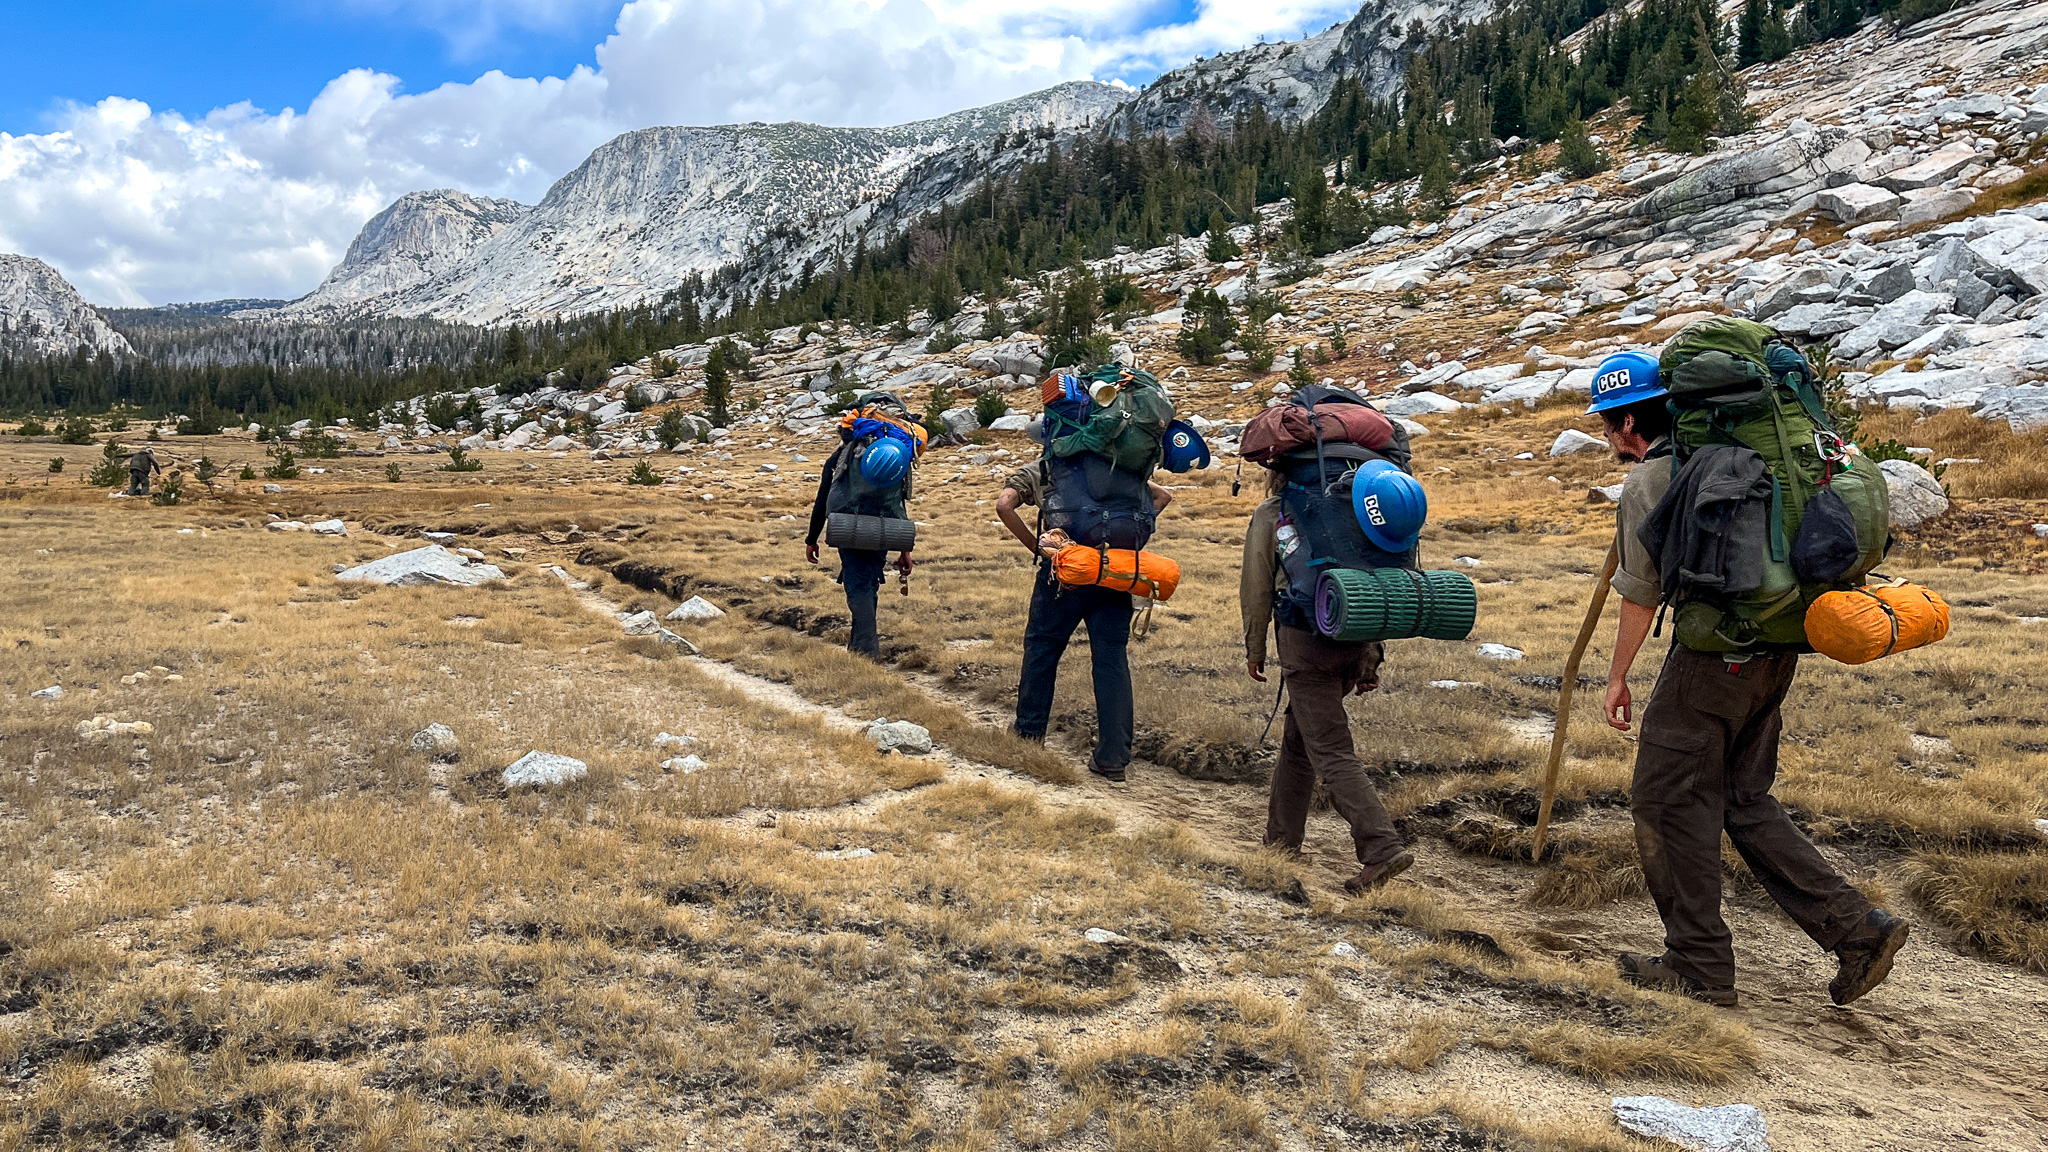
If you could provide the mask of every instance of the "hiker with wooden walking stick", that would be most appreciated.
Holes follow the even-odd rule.
[[[1817,945],[1836,954],[1840,968],[1828,991],[1839,1006],[1865,995],[1886,977],[1907,935],[1907,924],[1878,909],[1838,873],[1803,835],[1771,794],[1777,772],[1781,714],[1803,646],[1731,643],[1725,627],[1691,632],[1683,609],[1673,624],[1675,640],[1644,710],[1630,795],[1636,841],[1646,881],[1666,931],[1661,954],[1620,953],[1617,972],[1633,984],[1677,992],[1723,1007],[1738,1002],[1732,937],[1721,911],[1721,841],[1724,830],[1760,884]],[[1605,438],[1621,460],[1634,464],[1618,504],[1611,584],[1622,600],[1604,707],[1609,726],[1626,733],[1636,715],[1627,676],[1667,597],[1661,574],[1679,547],[1649,527],[1686,529],[1685,520],[1762,482],[1753,476],[1733,483],[1712,468],[1735,457],[1690,440],[1657,358],[1640,351],[1609,356],[1597,369],[1590,412],[1602,417]],[[1692,361],[1671,351],[1688,346],[1690,327],[1674,337],[1664,356],[1680,372]],[[1561,706],[1553,755],[1560,753],[1566,714]],[[1576,672],[1566,671],[1565,704]]]

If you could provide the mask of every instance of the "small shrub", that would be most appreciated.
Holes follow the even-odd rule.
[[[1288,371],[1287,378],[1292,387],[1298,389],[1314,385],[1317,381],[1306,363],[1307,349],[1297,350],[1295,365]]]
[[[460,473],[481,471],[484,467],[481,461],[468,459],[465,449],[459,445],[449,448],[450,462],[437,467],[439,471]]]
[[[1339,321],[1332,324],[1329,336],[1329,346],[1336,358],[1341,359],[1347,355],[1349,350],[1348,327],[1345,323]]]
[[[300,455],[305,458],[314,459],[332,459],[338,457],[343,443],[336,437],[322,432],[309,432],[300,438]]]
[[[162,439],[159,426],[151,426],[145,440],[151,442],[160,442]]]
[[[90,421],[80,415],[74,415],[62,422],[57,429],[57,439],[59,443],[70,445],[88,445],[93,443],[93,428]]]
[[[125,415],[116,414],[107,421],[106,430],[115,433],[126,432],[129,428],[129,421]]]
[[[195,464],[197,477],[203,483],[210,483],[222,470],[206,456],[202,456]]]
[[[955,333],[949,325],[944,325],[932,332],[925,345],[925,351],[929,354],[943,354],[953,350],[966,341],[966,337]]]
[[[663,481],[663,477],[656,473],[646,459],[640,459],[625,479],[628,485],[646,486],[659,486]]]
[[[654,358],[651,365],[651,370],[656,379],[667,379],[676,375],[680,370],[680,364],[672,357],[662,355]]]
[[[401,482],[403,478],[403,473],[400,465],[393,461],[385,466],[385,477],[388,482],[395,483]]]
[[[32,417],[26,417],[16,430],[15,434],[22,437],[32,437],[43,436],[49,434],[49,428],[36,418]]]
[[[296,457],[290,448],[280,445],[270,450],[269,455],[274,463],[266,467],[263,474],[266,478],[274,480],[296,479],[301,474]]]
[[[124,484],[127,473],[122,446],[110,439],[103,446],[102,455],[87,478],[87,483],[96,487],[114,487]]]
[[[249,464],[245,464],[238,474],[238,479],[242,481],[252,481],[258,478],[256,470]]]
[[[260,425],[256,435],[256,442],[261,443],[269,443],[277,441],[280,437],[277,428],[272,425]]]
[[[1948,465],[1936,463],[1927,458],[1909,452],[1906,445],[1895,439],[1885,439],[1858,446],[1872,462],[1881,463],[1888,460],[1902,460],[1919,465],[1938,480],[1943,477],[1948,469]]]
[[[663,413],[654,430],[656,438],[662,445],[664,449],[672,449],[689,435],[688,426],[684,423],[680,409],[672,407]]]
[[[1008,404],[1003,398],[999,389],[993,386],[985,386],[976,395],[974,410],[980,425],[985,428],[1008,412]]]
[[[63,457],[54,457],[49,461],[48,468],[48,472],[53,474],[62,473],[66,462]]]
[[[179,504],[184,480],[180,474],[174,473],[165,477],[151,497],[152,503],[159,506],[169,506]]]

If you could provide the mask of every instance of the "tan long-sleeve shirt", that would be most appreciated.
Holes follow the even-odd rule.
[[[1281,507],[1280,498],[1274,497],[1263,502],[1253,512],[1248,527],[1241,564],[1240,597],[1244,644],[1248,663],[1265,664],[1267,657],[1267,639],[1277,595],[1287,586],[1278,551],[1277,531]]]

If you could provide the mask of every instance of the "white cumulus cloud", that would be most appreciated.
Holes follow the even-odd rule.
[[[1198,54],[1315,30],[1347,15],[1351,5],[1313,0],[1208,0],[1188,23],[1150,27],[1160,0],[633,0],[619,10],[613,33],[595,48],[598,66],[561,77],[514,78],[492,70],[473,81],[408,94],[392,76],[356,70],[333,79],[305,109],[273,113],[238,104],[193,119],[117,96],[64,110],[53,132],[0,136],[0,249],[48,259],[95,303],[129,305],[238,296],[296,297],[319,283],[365,220],[407,190],[442,187],[533,202],[604,139],[648,125],[800,120],[839,125],[899,123],[1009,98],[1075,78],[1148,77]],[[421,0],[411,18],[444,21],[450,29],[567,19],[585,0]],[[336,0],[370,8],[395,7],[393,0]]]

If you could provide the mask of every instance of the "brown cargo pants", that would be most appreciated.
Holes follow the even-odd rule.
[[[1768,895],[1824,950],[1834,949],[1874,906],[1831,867],[1770,794],[1775,781],[1782,724],[1780,709],[1797,669],[1797,654],[1759,655],[1733,666],[1722,657],[1673,646],[1644,713],[1631,794],[1636,839],[1647,883],[1665,928],[1669,966],[1714,988],[1734,987],[1735,967],[1731,934],[1721,914],[1721,835],[1723,829]]]
[[[1277,626],[1277,648],[1288,697],[1283,743],[1271,782],[1266,843],[1298,850],[1302,846],[1314,783],[1320,777],[1336,811],[1350,824],[1358,861],[1365,866],[1380,864],[1402,851],[1402,842],[1356,755],[1344,699],[1360,682],[1376,682],[1384,651],[1380,643],[1340,643],[1305,630]]]

